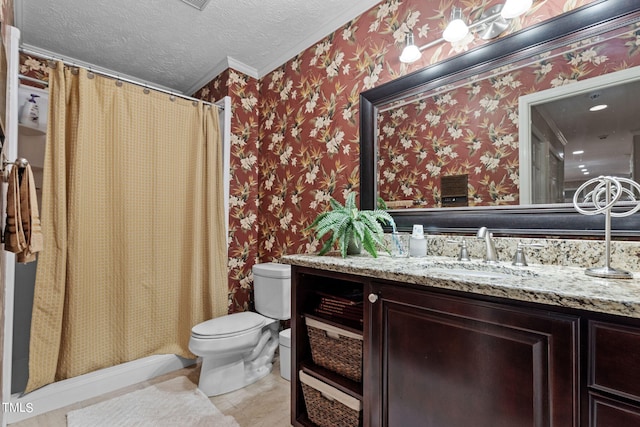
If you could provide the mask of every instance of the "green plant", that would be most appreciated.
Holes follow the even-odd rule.
[[[363,247],[372,257],[377,257],[377,246],[384,247],[384,231],[381,223],[387,223],[395,227],[394,219],[384,210],[380,209],[359,211],[355,203],[355,193],[348,192],[344,206],[333,198],[329,199],[332,210],[321,212],[307,229],[315,228],[317,238],[320,239],[328,233],[332,233],[321,248],[319,255],[327,253],[337,243],[342,257],[346,257],[350,242]]]

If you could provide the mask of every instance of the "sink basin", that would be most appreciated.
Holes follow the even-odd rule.
[[[473,278],[485,278],[494,279],[507,278],[511,276],[505,273],[489,271],[460,269],[462,268],[451,269],[437,267],[427,269],[431,272],[446,274],[451,275],[468,277]]]
[[[428,270],[437,273],[459,276],[470,277],[495,279],[513,277],[536,277],[538,274],[528,269],[501,264],[492,264],[473,262],[447,262],[438,261],[432,262],[425,265]]]

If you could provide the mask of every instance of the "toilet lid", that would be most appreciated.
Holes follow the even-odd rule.
[[[192,328],[192,335],[197,337],[214,338],[221,338],[236,335],[247,332],[254,329],[261,328],[265,322],[265,318],[260,314],[253,312],[241,312],[223,316],[206,321],[197,325]]]

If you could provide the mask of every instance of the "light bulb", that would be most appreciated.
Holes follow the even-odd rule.
[[[404,48],[400,57],[400,61],[404,63],[411,63],[417,61],[421,57],[421,53],[418,47],[414,45],[409,45]]]
[[[507,0],[504,5],[501,11],[501,16],[505,19],[513,19],[523,14],[529,10],[533,4],[533,0]]]
[[[459,42],[465,38],[469,32],[469,29],[467,25],[463,20],[462,12],[461,8],[453,7],[452,10],[451,20],[445,29],[443,33],[443,39],[451,43]]]
[[[400,61],[404,63],[411,63],[417,61],[421,56],[421,52],[418,47],[414,43],[414,38],[413,33],[408,33],[406,36],[406,45],[402,52],[400,57]]]

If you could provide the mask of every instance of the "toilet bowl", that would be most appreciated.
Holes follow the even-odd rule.
[[[290,319],[290,294],[291,282],[289,265],[273,263],[264,263],[253,266],[254,280],[254,297],[256,309],[259,313],[253,312],[241,312],[215,318],[196,325],[192,329],[189,344],[190,352],[202,358],[202,364],[198,388],[208,396],[214,396],[242,388],[258,380],[271,372],[275,352],[279,344],[279,320]]]

